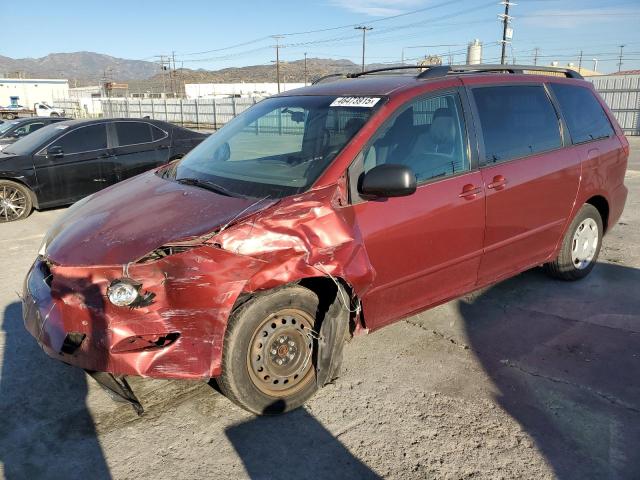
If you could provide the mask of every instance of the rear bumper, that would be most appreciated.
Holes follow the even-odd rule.
[[[229,314],[245,282],[220,278],[216,282],[204,275],[199,275],[197,282],[181,275],[175,259],[171,259],[173,265],[164,264],[133,266],[130,270],[139,279],[146,289],[156,294],[153,304],[147,307],[131,309],[112,306],[106,298],[106,286],[121,274],[123,270],[102,268],[50,267],[39,258],[31,268],[25,280],[23,290],[23,319],[26,328],[50,357],[89,371],[110,373],[117,376],[134,375],[157,378],[206,379],[220,375],[223,340]],[[203,258],[196,258],[195,263],[203,263]],[[192,267],[189,261],[184,269],[188,270]],[[246,273],[239,269],[234,276]],[[220,271],[208,274],[220,276]]]

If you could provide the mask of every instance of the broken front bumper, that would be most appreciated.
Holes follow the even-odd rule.
[[[228,317],[251,272],[256,269],[256,261],[210,247],[201,247],[153,263],[129,265],[127,274],[140,282],[145,290],[155,294],[153,304],[139,308],[116,307],[106,299],[106,289],[110,282],[123,276],[123,267],[65,267],[50,265],[41,258],[37,259],[25,279],[23,298],[23,314],[25,326],[49,356],[88,371],[112,373],[117,376],[134,375],[158,378],[206,379],[220,375],[223,341]]]

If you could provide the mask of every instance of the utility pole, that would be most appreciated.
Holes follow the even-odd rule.
[[[281,35],[273,35],[272,37],[276,42],[277,43],[273,46],[276,50],[276,75],[277,79],[278,93],[282,92],[281,91],[280,78],[280,69],[279,52],[280,48],[285,48],[279,44],[279,40],[284,37]]]
[[[177,89],[176,86],[177,81],[176,74],[175,55],[175,51],[172,51],[172,62],[173,64],[171,72],[172,88],[173,97],[175,98]]]
[[[622,71],[621,70],[621,66],[623,65],[623,48],[626,46],[623,44],[619,46],[620,48],[619,60],[618,65],[618,72]]]
[[[160,65],[161,73],[162,71],[163,91],[162,89],[163,94],[166,94],[166,75],[168,60],[165,60],[165,58],[169,58],[164,55],[157,55],[155,56],[159,58],[158,63]]]
[[[497,16],[502,20],[503,24],[503,31],[501,43],[501,64],[506,64],[506,44],[509,43],[512,37],[512,30],[509,26],[510,21],[512,18],[509,14],[509,9],[511,5],[518,5],[509,1],[511,0],[505,0],[500,3],[505,5],[504,13]]]
[[[578,73],[582,73],[581,72],[583,57],[583,51],[581,50],[579,54],[579,58]]]
[[[306,87],[307,85],[308,72],[307,67],[307,52],[304,52],[304,83]]]
[[[362,30],[363,35],[362,40],[362,72],[366,71],[365,70],[365,51],[366,35],[366,31],[372,30],[373,28],[374,27],[361,26],[357,26],[353,28],[357,30]]]
[[[595,58],[593,58],[592,61],[594,62],[593,65],[593,70],[597,72],[597,70],[599,59]]]
[[[539,52],[539,48],[537,47],[535,47],[534,50],[534,65],[537,65]]]

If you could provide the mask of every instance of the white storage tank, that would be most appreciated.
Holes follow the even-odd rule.
[[[477,65],[482,63],[482,44],[479,39],[476,39],[468,44],[467,55],[467,59],[466,63],[469,65]]]

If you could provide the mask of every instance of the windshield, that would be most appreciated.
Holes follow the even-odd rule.
[[[265,99],[233,120],[198,146],[181,161],[175,169],[164,174],[179,181],[189,181],[195,185],[215,187],[239,196],[280,198],[302,192],[309,188],[343,148],[368,120],[381,102],[379,98],[320,96],[293,96]]]
[[[16,121],[12,122],[5,122],[0,124],[0,136],[5,133],[12,128],[20,123],[19,121]]]
[[[36,152],[36,150],[45,145],[48,141],[52,139],[69,126],[66,125],[57,124],[55,125],[49,125],[41,128],[32,133],[21,138],[2,151],[6,153],[20,155],[29,155]]]

